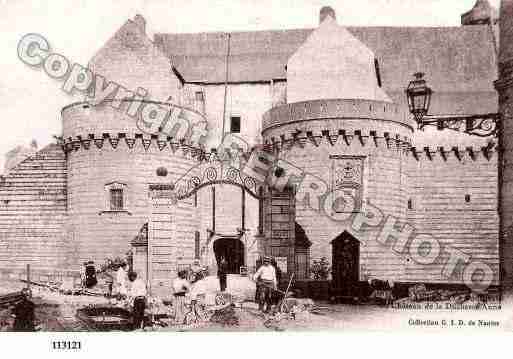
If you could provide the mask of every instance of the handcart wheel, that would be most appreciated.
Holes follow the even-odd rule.
[[[190,325],[197,322],[197,318],[196,314],[191,311],[187,313],[184,318],[183,324],[188,325]]]
[[[215,299],[216,306],[217,305],[223,305],[227,304],[227,302],[225,296],[224,297],[223,293],[217,293]]]

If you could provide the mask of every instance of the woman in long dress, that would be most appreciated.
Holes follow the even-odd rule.
[[[178,278],[175,279],[172,284],[173,292],[173,304],[175,316],[175,322],[178,324],[183,324],[185,316],[186,293],[190,290],[190,284],[187,280],[187,271],[183,270],[178,272]]]

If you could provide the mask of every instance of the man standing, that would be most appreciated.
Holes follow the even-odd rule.
[[[276,277],[277,287],[280,282],[281,284],[281,280],[282,274],[281,270],[279,267],[275,258],[271,258],[271,263],[270,261],[271,266],[275,269]],[[272,303],[273,305],[277,305],[280,301],[281,299],[281,295],[276,290],[272,295]]]
[[[191,267],[191,283],[194,283],[199,280],[203,278],[201,277],[202,269],[202,268],[198,259],[195,259],[192,266]]]
[[[225,292],[227,285],[227,280],[228,264],[225,258],[221,257],[218,268],[218,276],[220,284],[220,288],[221,292]]]
[[[30,299],[31,294],[30,289],[24,288],[22,291],[22,295],[23,297],[21,301],[15,305],[13,309],[13,313],[14,319],[13,331],[27,332],[28,331],[35,331],[35,305]]]
[[[116,273],[115,292],[115,293],[120,299],[124,297],[126,297],[127,293],[127,270],[126,272],[127,265],[124,261],[119,267]]]
[[[84,289],[86,286],[86,269],[88,262],[83,262],[83,266],[80,267],[80,272],[81,284]]]
[[[259,295],[259,310],[266,312],[270,311],[272,304],[272,293],[277,287],[277,283],[276,272],[274,268],[271,264],[271,258],[267,256],[263,260],[263,264],[256,272],[253,278],[257,283]]]
[[[97,284],[96,269],[93,261],[88,261],[86,266],[85,269],[85,287],[87,288],[91,288],[95,286]]]
[[[137,272],[131,272],[128,274],[128,278],[131,283],[129,294],[130,299],[133,301],[133,323],[134,329],[144,329],[144,315],[146,304],[146,297],[147,293],[145,284],[142,280],[137,278]]]

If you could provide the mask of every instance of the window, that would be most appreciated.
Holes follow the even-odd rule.
[[[379,63],[377,59],[374,59],[375,70],[376,74],[377,82],[379,87],[382,87],[382,82],[380,72]]]
[[[195,233],[195,259],[200,259],[200,233],[201,232],[197,231]]]
[[[123,193],[123,189],[117,188],[112,188],[114,189],[110,189],[110,210],[115,211],[123,210],[124,208]]]
[[[230,128],[230,132],[233,133],[240,133],[241,123],[241,117],[239,116],[231,116]]]
[[[465,202],[468,203],[471,201],[471,198],[469,194],[466,194],[465,197]]]
[[[204,93],[201,91],[196,91],[195,93],[195,97],[196,101],[198,101],[203,102],[204,100]]]
[[[111,212],[126,212],[127,202],[127,194],[126,189],[127,185],[123,183],[117,182],[112,182],[105,185],[105,202],[103,210],[100,214]]]
[[[413,203],[412,199],[408,199],[408,204],[407,202],[408,209],[411,209],[409,210],[413,209]]]

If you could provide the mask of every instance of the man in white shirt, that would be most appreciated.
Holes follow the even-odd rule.
[[[129,294],[130,299],[133,300],[133,321],[134,329],[144,328],[144,313],[146,305],[146,294],[147,296],[146,284],[142,280],[137,278],[137,272],[130,272],[128,275],[129,280],[131,283]]]
[[[127,265],[126,263],[122,263],[119,267],[116,273],[115,292],[118,296],[123,297],[127,295],[127,270],[126,272]]]
[[[266,256],[263,260],[263,264],[256,272],[253,277],[253,278],[257,283],[258,300],[259,304],[259,310],[266,312],[270,311],[272,304],[272,291],[277,288],[277,281],[275,268],[271,264],[271,258]]]

